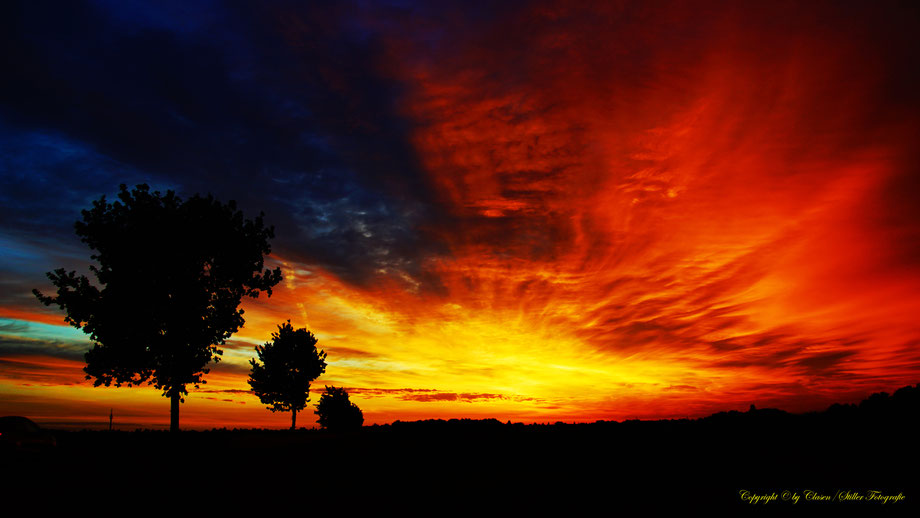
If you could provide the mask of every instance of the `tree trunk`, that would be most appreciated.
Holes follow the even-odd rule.
[[[292,423],[291,430],[295,430],[296,428],[296,415],[297,411],[296,410],[292,410]]]
[[[170,399],[171,397],[170,416],[170,432],[179,432],[179,413],[180,395],[178,390],[174,389],[171,393]]]

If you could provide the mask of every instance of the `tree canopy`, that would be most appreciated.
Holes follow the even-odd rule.
[[[87,379],[95,379],[94,386],[153,384],[171,399],[171,430],[178,430],[178,409],[188,384],[206,383],[201,377],[208,372],[207,363],[220,360],[222,344],[244,324],[243,310],[239,308],[243,296],[257,297],[262,290],[271,296],[273,286],[282,280],[280,268],[264,269],[264,256],[270,253],[269,240],[274,237],[273,227],[265,227],[262,213],[254,219],[245,219],[233,200],[225,205],[210,196],[196,195],[183,202],[173,191],[151,193],[147,185],[140,184],[131,191],[121,184],[117,202],[109,203],[104,196],[93,203],[92,209],[82,211],[82,221],[75,222],[76,233],[93,252],[91,259],[98,263],[88,267],[96,279],[59,269],[46,274],[58,290],[55,297],[32,291],[44,305],[56,304],[66,312],[65,321],[89,334],[94,346],[85,354]]]
[[[326,386],[325,390],[316,406],[315,414],[319,415],[318,422],[323,428],[335,431],[340,431],[360,428],[363,424],[363,413],[358,406],[350,401],[347,391],[343,388]]]
[[[291,429],[295,429],[297,412],[304,409],[309,399],[310,383],[326,371],[325,352],[316,349],[317,338],[305,328],[295,330],[289,321],[278,326],[278,331],[272,334],[272,341],[256,347],[259,362],[251,358],[251,371],[249,382],[252,390],[271,411],[292,411]]]

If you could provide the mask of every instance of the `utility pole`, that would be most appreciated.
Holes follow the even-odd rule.
[[[109,430],[111,433],[113,426],[113,410],[114,409],[110,408],[109,425]]]

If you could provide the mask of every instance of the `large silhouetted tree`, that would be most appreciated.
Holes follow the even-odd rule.
[[[344,388],[326,386],[325,390],[316,406],[315,414],[319,415],[318,422],[323,428],[336,431],[361,428],[364,420],[362,412],[356,404],[350,402],[348,394]]]
[[[32,291],[44,305],[56,304],[66,311],[65,321],[89,334],[94,346],[85,354],[87,379],[95,379],[94,386],[152,384],[170,398],[171,431],[178,431],[179,406],[188,384],[199,385],[210,361],[219,361],[222,352],[218,347],[244,324],[243,310],[238,308],[243,296],[257,297],[263,289],[270,296],[272,287],[281,280],[281,269],[263,270],[263,257],[269,254],[273,228],[263,226],[262,214],[253,220],[245,219],[232,200],[225,205],[211,197],[196,196],[183,201],[172,191],[151,193],[147,185],[138,185],[131,191],[121,184],[118,200],[109,204],[104,197],[94,202],[92,209],[82,211],[82,220],[75,223],[76,234],[93,250],[92,259],[98,263],[89,267],[96,280],[61,269],[46,274],[57,288],[57,296],[45,296],[37,290]]]
[[[256,347],[259,360],[251,359],[251,371],[249,383],[253,391],[271,411],[292,411],[292,430],[296,428],[296,418],[297,412],[304,409],[309,399],[310,383],[326,371],[325,352],[316,349],[317,340],[313,334],[304,328],[295,330],[289,322],[278,326],[278,332],[272,334],[272,341]]]

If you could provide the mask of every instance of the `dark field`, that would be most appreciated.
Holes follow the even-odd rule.
[[[336,434],[323,431],[217,430],[202,432],[55,432],[58,446],[46,452],[14,452],[6,463],[4,488],[14,495],[61,495],[49,500],[35,499],[40,505],[70,501],[165,505],[189,491],[213,497],[225,506],[258,504],[268,511],[332,504],[439,514],[448,509],[476,510],[485,514],[531,510],[553,511],[573,515],[613,515],[621,508],[726,509],[742,512],[793,507],[835,512],[864,510],[868,515],[914,512],[920,493],[915,419],[910,415],[871,416],[855,411],[801,415],[757,409],[746,413],[733,412],[699,420],[603,422],[588,424],[526,425],[470,420],[429,421],[365,427],[352,433]],[[777,500],[755,504],[742,500],[741,491],[769,497],[775,491]],[[840,501],[841,491],[863,496],[863,500]],[[904,500],[882,503],[880,498],[902,494]],[[807,500],[806,491],[814,491],[813,497],[829,496],[834,500]],[[799,494],[799,503],[792,504],[792,493]],[[870,491],[880,492],[868,500]]]

